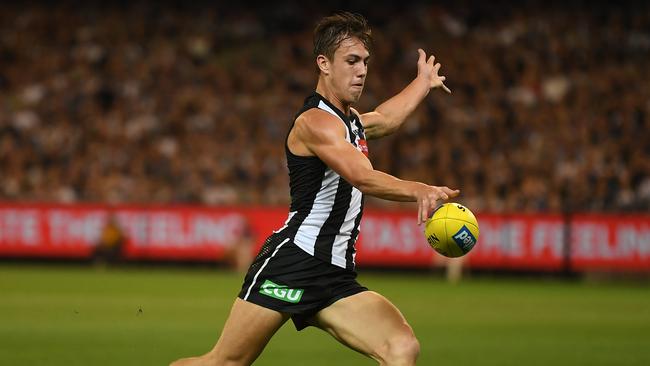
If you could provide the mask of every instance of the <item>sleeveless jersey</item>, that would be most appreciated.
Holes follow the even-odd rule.
[[[285,148],[289,173],[291,201],[289,216],[282,231],[286,230],[289,236],[297,246],[318,259],[346,269],[354,269],[356,249],[355,244],[359,231],[363,208],[363,194],[330,168],[316,156],[307,157],[294,155],[289,149],[285,140]],[[359,118],[356,114],[346,115],[318,93],[314,93],[305,99],[304,106],[295,117],[290,129],[301,114],[313,108],[318,108],[335,116],[345,127],[347,141],[366,155],[368,154],[364,130]]]

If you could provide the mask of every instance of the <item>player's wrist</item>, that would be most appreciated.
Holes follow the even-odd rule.
[[[427,96],[430,92],[432,88],[432,84],[429,78],[419,75],[414,82],[417,86],[416,87],[419,91],[420,97],[423,98]]]
[[[417,182],[409,182],[412,184],[411,187],[411,197],[412,197],[414,201],[418,201],[421,197],[426,195],[430,187],[427,185],[423,183]]]
[[[420,87],[421,89],[426,91],[427,93],[431,88],[431,83],[428,77],[423,74],[424,73],[419,73],[414,80],[413,83]]]

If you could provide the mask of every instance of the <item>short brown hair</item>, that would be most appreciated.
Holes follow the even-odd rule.
[[[336,50],[342,41],[349,38],[358,38],[364,45],[369,52],[371,51],[372,41],[371,30],[366,19],[361,15],[348,12],[339,12],[324,18],[316,25],[314,32],[314,56],[325,55],[327,58],[332,59]]]

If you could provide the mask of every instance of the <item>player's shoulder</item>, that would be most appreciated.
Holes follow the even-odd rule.
[[[318,108],[311,108],[300,114],[296,120],[296,122],[309,123],[318,123],[322,121],[336,121],[339,119],[332,114],[322,109]]]
[[[313,108],[304,112],[297,117],[295,121],[294,126],[300,136],[321,136],[333,134],[339,135],[345,132],[345,126],[341,123],[340,119],[328,112],[317,108]]]
[[[295,122],[296,127],[310,129],[339,129],[344,127],[339,118],[324,110],[317,108],[312,108],[299,115]]]

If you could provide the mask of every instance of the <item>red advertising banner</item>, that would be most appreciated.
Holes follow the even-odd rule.
[[[471,267],[484,268],[504,268],[542,270],[558,270],[562,268],[564,259],[565,228],[562,216],[552,215],[494,215],[484,214],[478,216],[480,235],[477,244],[467,256],[467,265]]]
[[[359,266],[367,265],[421,267],[428,267],[434,265],[434,256],[438,255],[428,244],[423,234],[424,226],[417,226],[415,213],[377,211],[367,210],[362,218],[359,238],[356,246],[357,250],[356,261]]]
[[[194,207],[166,208],[147,208],[125,207],[113,208],[89,206],[0,206],[0,255],[9,256],[86,258],[90,256],[110,218],[114,219],[126,237],[125,254],[127,258],[216,260],[220,258],[226,248],[236,242],[246,228],[247,221],[245,215],[239,210],[198,208]]]
[[[560,270],[565,262],[563,258],[565,229],[562,217],[555,215],[536,215],[516,216],[483,214],[478,216],[480,235],[478,243],[465,259],[465,265],[477,268],[492,268],[550,270]],[[423,234],[423,227],[417,225],[415,215],[410,212],[393,213],[381,211],[369,211],[364,215],[360,237],[357,245],[358,249],[357,262],[361,265],[369,264],[373,265],[394,266],[400,265],[424,267],[443,264],[446,260],[429,248]]]
[[[571,247],[572,269],[579,270],[606,269],[618,269],[638,271],[650,271],[650,217],[627,215],[617,216],[595,215],[577,215],[572,218]]]
[[[0,204],[0,257],[38,257],[89,258],[99,242],[108,222],[115,221],[126,238],[124,252],[127,259],[218,261],[223,259],[229,249],[238,244],[244,236],[257,243],[257,249],[269,234],[283,225],[288,213],[286,209],[261,207],[249,208],[234,207],[170,206],[34,205]],[[517,269],[558,271],[568,264],[575,270],[599,270],[604,269],[650,271],[650,216],[577,215],[567,218],[557,215],[510,215],[478,214],[480,234],[477,246],[464,259],[464,265],[474,268]],[[431,249],[424,238],[422,226],[417,226],[414,212],[367,210],[361,225],[361,232],[357,245],[357,263],[361,266],[427,267],[439,265],[446,260]],[[564,251],[567,244],[571,246],[570,252]],[[570,263],[564,256],[570,253]]]

